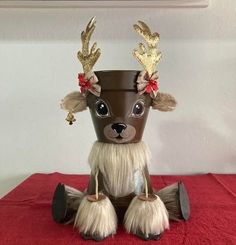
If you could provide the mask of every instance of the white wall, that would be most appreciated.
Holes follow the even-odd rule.
[[[160,47],[164,57],[159,67],[161,90],[174,94],[179,103],[175,112],[169,113],[151,111],[143,139],[149,144],[153,154],[151,174],[184,174],[210,172],[236,172],[236,23],[236,0],[212,1],[209,7],[205,9],[78,9],[0,9],[0,115],[1,119],[0,136],[0,195],[4,194],[30,174],[38,172],[88,173],[87,157],[95,136],[89,113],[86,111],[77,115],[77,123],[73,126],[68,126],[64,119],[66,114],[59,109],[59,101],[68,92],[78,89],[76,81],[77,73],[82,69],[76,58],[77,51],[80,47],[80,32],[90,17],[96,15],[98,20],[95,38],[102,50],[102,56],[94,69],[141,69],[130,53],[140,40],[131,27],[139,18],[149,23],[153,30],[157,30],[161,35]]]

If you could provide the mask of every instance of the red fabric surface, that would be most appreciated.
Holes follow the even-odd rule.
[[[189,221],[185,222],[171,222],[170,229],[164,233],[160,241],[150,241],[146,242],[139,239],[133,235],[126,234],[123,227],[119,227],[117,234],[113,237],[107,239],[100,244],[167,244],[176,245],[180,244],[185,245],[212,244],[216,245],[221,244],[236,244],[236,175],[229,175],[207,174],[208,175],[186,176],[152,176],[152,181],[154,188],[159,189],[165,186],[180,180],[183,181],[189,194],[191,206],[191,217]],[[51,174],[34,174],[3,198],[0,201],[0,244],[34,245],[41,244],[43,245],[52,244],[58,245],[97,244],[99,243],[92,241],[84,241],[71,225],[56,224],[53,220],[51,214],[51,201],[54,190],[59,181],[82,190],[86,188],[88,181],[88,176],[82,175],[67,175],[56,173]]]

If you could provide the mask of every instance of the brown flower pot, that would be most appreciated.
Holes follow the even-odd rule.
[[[149,94],[140,95],[137,90],[137,78],[140,72],[133,70],[128,71],[124,70],[119,71],[99,71],[95,72],[96,75],[102,88],[100,97],[97,97],[91,93],[88,94],[87,99],[96,133],[98,141],[106,143],[135,143],[141,141],[148,114],[151,103],[151,99]],[[106,116],[99,115],[98,108],[104,102],[108,111]],[[134,106],[139,106],[143,106],[143,112],[139,115],[134,115],[134,110],[138,112],[138,108],[134,109]],[[113,139],[112,131],[123,132],[126,138],[118,135]],[[140,104],[136,104],[140,102]]]

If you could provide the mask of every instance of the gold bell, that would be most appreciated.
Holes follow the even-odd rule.
[[[76,120],[72,112],[69,112],[66,118],[66,121],[68,121],[70,126],[71,124],[72,126],[73,122],[77,121]]]

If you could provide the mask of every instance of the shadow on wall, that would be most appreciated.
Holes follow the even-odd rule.
[[[153,150],[153,159],[159,159],[158,162],[161,166],[157,168],[163,169],[162,173],[169,174],[191,174],[212,172],[223,173],[236,173],[236,154],[235,150],[236,146],[236,141],[235,132],[229,135],[224,135],[224,132],[221,134],[215,130],[207,123],[201,120],[194,120],[196,121],[174,122],[164,122],[160,124],[158,131],[158,136],[160,139],[162,146],[158,152]],[[181,162],[176,162],[176,159],[181,159]]]
[[[14,188],[29,176],[30,175],[24,174],[20,175],[12,176],[9,178],[0,178],[0,198],[7,194],[8,192]]]

